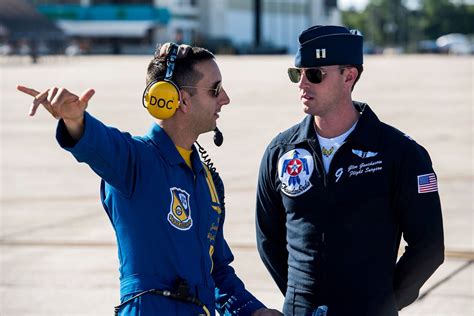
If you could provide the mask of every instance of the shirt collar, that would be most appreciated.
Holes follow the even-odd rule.
[[[353,101],[353,103],[356,108],[361,114],[358,122],[354,130],[348,137],[346,141],[362,147],[368,149],[375,149],[378,147],[380,140],[380,133],[381,123],[376,115],[367,104]]]
[[[183,164],[187,166],[187,165],[169,136],[166,132],[162,127],[155,123],[151,127],[149,131],[146,136],[149,138],[160,153],[162,153],[162,157],[171,165]],[[192,147],[191,161],[193,169],[196,174],[202,170],[202,164],[196,149],[194,145]]]
[[[361,114],[357,124],[353,132],[348,137],[345,141],[353,143],[368,149],[374,149],[379,145],[380,129],[381,122],[376,115],[367,104],[355,101],[352,102],[354,106]],[[312,115],[308,115],[301,123],[301,133],[294,139],[293,143],[299,143],[311,140],[317,142],[317,135],[313,123],[314,119]]]

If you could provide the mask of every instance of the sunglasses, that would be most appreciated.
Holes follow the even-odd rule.
[[[181,88],[188,88],[201,89],[210,91],[214,91],[213,92],[214,97],[217,97],[220,93],[222,90],[222,84],[223,83],[219,82],[216,87],[217,88],[210,88],[195,86],[181,86]]]
[[[291,82],[296,83],[297,83],[301,80],[302,72],[304,72],[308,80],[309,81],[314,84],[318,84],[322,82],[324,78],[327,73],[318,68],[305,68],[307,69],[299,68],[288,68],[288,74]]]

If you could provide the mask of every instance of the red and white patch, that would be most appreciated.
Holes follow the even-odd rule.
[[[313,186],[309,180],[314,169],[314,163],[313,156],[307,150],[298,148],[289,151],[279,158],[278,165],[278,175],[282,185],[281,191],[290,197],[298,196],[309,190]]]

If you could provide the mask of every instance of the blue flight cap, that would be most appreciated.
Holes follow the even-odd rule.
[[[363,65],[363,35],[357,30],[350,30],[342,26],[324,26],[318,25],[309,28],[301,33],[299,37],[300,46],[295,57],[295,66],[299,68],[307,68],[331,65]]]

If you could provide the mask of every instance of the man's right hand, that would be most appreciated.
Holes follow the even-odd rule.
[[[68,91],[67,89],[54,87],[41,92],[24,86],[18,85],[16,89],[35,98],[30,108],[29,116],[34,116],[39,106],[42,105],[51,115],[57,119],[63,119],[68,131],[73,138],[77,140],[82,136],[84,128],[84,113],[87,107],[89,101],[96,92],[92,89],[86,90],[80,97]]]

